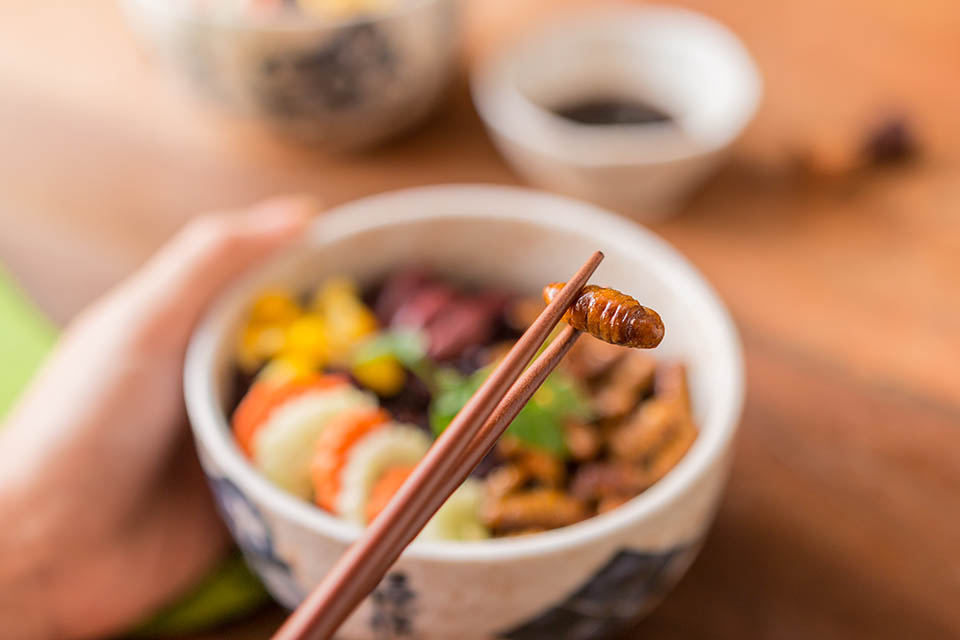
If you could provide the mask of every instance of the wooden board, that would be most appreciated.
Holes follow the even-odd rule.
[[[731,163],[672,220],[653,227],[696,262],[728,302],[744,335],[750,386],[730,491],[699,561],[668,600],[630,636],[664,638],[960,638],[960,346],[960,125],[956,119],[960,102],[960,6],[948,0],[713,0],[681,2],[718,17],[742,35],[765,75],[767,96]],[[484,136],[461,79],[440,115],[416,135],[365,156],[333,158],[278,143],[244,122],[204,109],[176,92],[144,62],[110,0],[39,3],[26,0],[0,0],[0,256],[55,319],[62,321],[135,266],[195,211],[241,204],[278,191],[309,191],[335,203],[394,187],[443,182],[517,182]],[[888,109],[904,112],[923,143],[917,163],[840,178],[809,177],[795,171],[790,158],[798,149],[858,143],[869,119]],[[473,61],[568,0],[475,0],[467,5],[466,58]],[[275,610],[207,638],[264,638],[280,617]]]

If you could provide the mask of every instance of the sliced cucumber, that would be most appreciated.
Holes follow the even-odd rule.
[[[414,426],[391,423],[370,433],[361,439],[351,448],[348,459],[341,473],[341,487],[337,502],[337,514],[344,519],[362,525],[366,525],[366,509],[371,490],[376,482],[385,471],[392,467],[413,465],[420,461],[430,446],[430,440],[423,431]]]
[[[276,485],[302,498],[309,499],[312,493],[310,466],[318,437],[330,420],[344,410],[366,407],[375,408],[378,404],[375,396],[348,385],[343,385],[331,389],[306,393],[277,408],[270,416],[266,424],[258,430],[253,439],[253,458],[256,466]]]
[[[450,497],[427,524],[417,539],[424,540],[438,540],[469,541],[486,539],[491,535],[480,519],[480,508],[483,495],[482,484],[476,479],[468,478]]]

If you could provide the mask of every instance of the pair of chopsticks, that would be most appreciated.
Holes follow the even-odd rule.
[[[581,332],[568,325],[529,368],[525,368],[578,295],[604,257],[599,251],[593,254],[546,307],[452,421],[382,512],[347,550],[321,582],[290,616],[274,636],[272,640],[327,640],[380,581],[405,548],[410,544],[435,513],[495,445],[500,436],[577,340]]]

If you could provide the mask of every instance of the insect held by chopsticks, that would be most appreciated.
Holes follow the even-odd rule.
[[[637,300],[614,289],[588,284],[581,289],[579,296],[567,311],[563,318],[574,328],[588,333],[601,340],[617,345],[638,348],[654,348],[660,343],[664,335],[664,326],[658,313],[641,305]],[[543,296],[548,304],[566,283],[558,282],[547,285],[544,289]]]

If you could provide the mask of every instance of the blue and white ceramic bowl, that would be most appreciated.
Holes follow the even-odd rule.
[[[677,212],[684,199],[720,166],[737,138],[752,119],[762,97],[762,77],[744,44],[727,28],[708,17],[683,8],[643,3],[601,6],[586,2],[568,11],[560,11],[477,67],[471,80],[474,103],[494,143],[513,168],[532,184],[614,207],[648,222]],[[592,98],[619,98],[651,104],[669,113],[673,122],[641,125],[585,125],[559,117],[552,108]]]
[[[183,79],[196,92],[238,112],[248,114],[290,138],[335,150],[352,150],[374,144],[417,125],[438,103],[451,78],[457,55],[457,0],[399,0],[377,12],[335,19],[324,19],[288,12],[255,16],[234,8],[237,3],[221,2],[227,11],[197,10],[211,5],[181,0],[120,0],[129,23],[161,65]]]
[[[187,406],[203,465],[224,517],[241,549],[278,601],[291,608],[317,583],[360,530],[273,486],[249,464],[233,439],[222,407],[231,378],[233,335],[255,293],[270,284],[306,288],[335,273],[349,273],[362,281],[372,279],[401,264],[425,263],[456,277],[536,291],[545,283],[568,277],[597,248],[607,254],[594,280],[625,290],[659,310],[668,329],[659,355],[686,361],[700,436],[683,460],[661,481],[621,508],[578,524],[541,534],[471,543],[418,542],[408,548],[386,579],[349,620],[341,632],[344,638],[416,638],[437,640],[484,638],[586,640],[622,630],[652,608],[687,569],[708,529],[724,488],[744,390],[741,348],[730,316],[712,289],[683,257],[648,230],[587,204],[534,191],[490,186],[442,186],[387,193],[338,207],[316,222],[303,246],[249,274],[217,300],[196,331],[187,356],[185,378]]]

